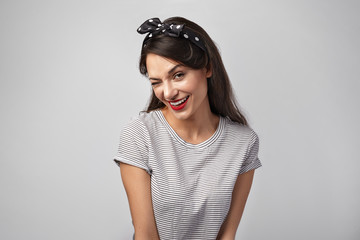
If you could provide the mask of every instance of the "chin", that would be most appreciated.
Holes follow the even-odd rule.
[[[186,120],[190,119],[193,115],[190,110],[185,110],[181,112],[178,112],[172,111],[173,116],[177,119],[180,120]]]

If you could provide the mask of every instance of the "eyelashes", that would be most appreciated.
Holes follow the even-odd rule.
[[[184,78],[185,74],[184,72],[178,72],[174,74],[172,78],[174,80],[182,80]],[[162,83],[162,81],[161,80],[157,81],[151,82],[151,86],[155,86]]]
[[[185,74],[181,72],[177,73],[176,73],[173,78],[176,79],[182,79],[183,78]]]

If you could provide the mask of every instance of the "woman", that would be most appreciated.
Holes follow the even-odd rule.
[[[262,166],[257,156],[259,141],[255,132],[247,125],[247,121],[236,105],[229,80],[217,48],[206,32],[198,25],[184,18],[174,17],[161,22],[158,18],[149,19],[138,28],[138,32],[142,34],[146,33],[141,52],[140,63],[140,72],[149,78],[153,90],[147,111],[142,113],[124,128],[121,135],[118,153],[114,160],[120,167],[122,180],[127,194],[135,232],[134,239],[234,239],[251,186],[255,169]]]

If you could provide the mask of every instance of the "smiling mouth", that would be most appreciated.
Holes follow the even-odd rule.
[[[188,96],[186,97],[176,101],[173,101],[169,102],[171,108],[176,111],[181,110],[185,107],[190,96]]]
[[[186,97],[177,101],[173,101],[169,102],[171,106],[175,106],[175,107],[180,105],[186,101],[189,97],[189,96]]]

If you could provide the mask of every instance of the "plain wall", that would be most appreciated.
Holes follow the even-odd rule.
[[[0,5],[0,201],[0,239],[8,240],[21,239],[77,239],[129,239],[133,231],[128,204],[118,168],[111,158],[116,154],[119,135],[123,125],[145,107],[150,91],[149,82],[138,73],[137,65],[143,36],[136,33],[137,27],[150,17],[158,17],[162,20],[171,16],[183,16],[200,24],[210,35],[218,45],[241,107],[260,138],[260,156],[263,166],[256,171],[253,185],[236,239],[247,240],[273,239],[288,240],[318,239],[337,240],[359,240],[360,234],[359,129],[360,51],[360,5],[359,1],[307,0],[209,1],[202,0],[144,1],[81,0],[51,1],[1,0]]]

